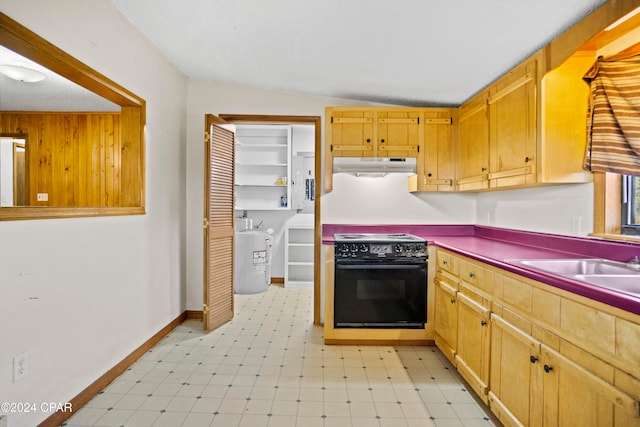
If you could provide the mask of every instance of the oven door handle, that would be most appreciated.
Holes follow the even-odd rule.
[[[336,263],[336,268],[346,270],[360,270],[364,269],[377,270],[404,270],[420,269],[428,267],[426,263],[404,264],[346,264]]]

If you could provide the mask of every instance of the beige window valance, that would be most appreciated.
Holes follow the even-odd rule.
[[[591,171],[608,172],[640,176],[640,55],[637,46],[635,46],[614,56],[606,58],[600,57],[584,77],[591,87],[591,100],[587,123],[587,133],[588,137],[584,168]]]

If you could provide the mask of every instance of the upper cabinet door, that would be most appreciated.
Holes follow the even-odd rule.
[[[434,110],[425,111],[423,128],[424,136],[424,167],[422,177],[423,186],[420,190],[427,191],[452,191],[455,189],[454,184],[454,169],[455,164],[453,154],[453,142],[455,134],[454,130],[453,117],[455,110]]]
[[[461,107],[459,111],[458,128],[459,137],[458,142],[458,166],[457,181],[458,189],[462,191],[484,189],[488,187],[488,170],[489,142],[487,97],[485,91]]]
[[[420,142],[420,120],[421,112],[417,111],[390,110],[388,111],[377,111],[377,136],[375,152],[377,157],[418,157]]]
[[[490,168],[489,173],[490,187],[499,187],[517,185],[532,184],[536,182],[536,83],[536,66],[537,62],[534,58],[511,71],[490,88],[488,101],[490,121],[489,125],[490,133]]]
[[[327,120],[329,121],[330,141],[330,149],[333,157],[366,157],[375,156],[374,111],[352,110],[328,110]]]

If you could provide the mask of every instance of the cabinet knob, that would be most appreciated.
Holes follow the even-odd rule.
[[[533,160],[533,158],[527,157],[525,157],[525,163],[527,163]]]
[[[471,272],[470,271],[469,276],[470,278],[474,278],[475,277],[475,273]]]
[[[481,321],[481,326],[486,326],[487,324],[488,323],[484,320]]]
[[[545,363],[544,367],[543,367],[545,372],[548,373],[553,370],[553,368],[546,364]]]
[[[450,299],[451,304],[455,304],[455,299],[453,298]]]
[[[369,138],[367,138],[366,142],[369,143],[371,142],[371,139]]]
[[[428,173],[427,176],[430,177],[432,176],[432,173]]]
[[[487,168],[486,167],[482,167],[481,170],[483,172],[487,171]]]
[[[536,363],[538,359],[538,358],[532,355],[530,357],[530,362],[532,363]]]
[[[381,143],[384,143],[385,141],[385,139],[381,139]]]
[[[443,260],[443,264],[446,265],[448,264],[448,261],[447,260]]]

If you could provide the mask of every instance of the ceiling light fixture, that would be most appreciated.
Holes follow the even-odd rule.
[[[635,10],[619,19],[607,27],[606,27],[604,31],[610,31],[625,22],[633,17],[639,13],[640,13],[640,8],[635,9]]]
[[[28,68],[20,66],[12,65],[0,65],[0,73],[12,79],[23,82],[32,83],[39,82],[45,79],[45,74],[35,70]]]

